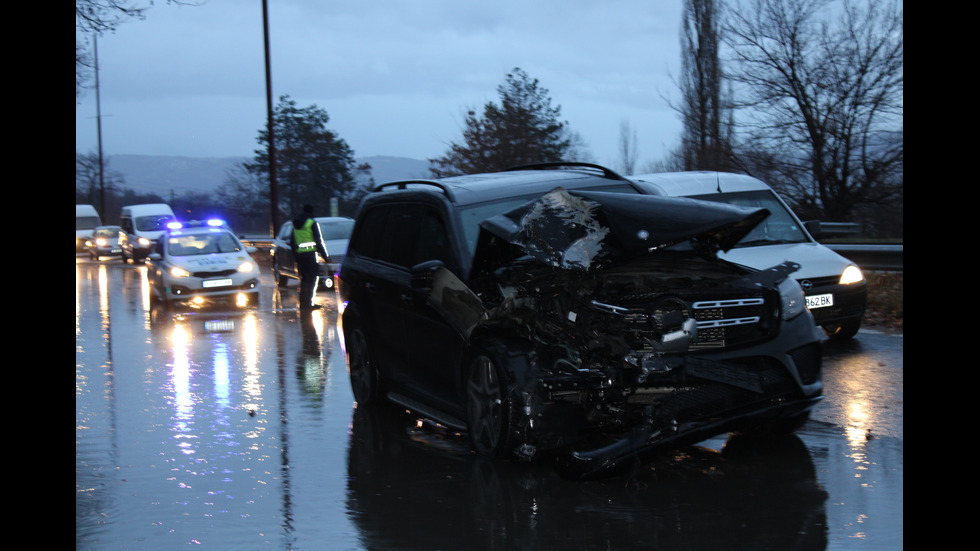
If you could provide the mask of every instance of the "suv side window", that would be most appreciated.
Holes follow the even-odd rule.
[[[391,206],[383,205],[371,209],[363,213],[357,232],[352,235],[349,245],[349,252],[365,258],[390,262],[394,259],[390,249],[394,238],[392,232],[388,230],[389,225]]]
[[[415,240],[415,254],[411,261],[411,266],[423,262],[433,260],[440,260],[453,270],[454,266],[450,242],[444,222],[435,209],[423,207],[418,219],[418,234]]]
[[[432,260],[441,260],[452,270],[456,270],[456,263],[453,257],[451,243],[444,221],[436,209],[423,204],[396,204],[380,206],[363,213],[358,230],[351,238],[349,251],[360,256],[402,267],[407,269],[421,262]]]

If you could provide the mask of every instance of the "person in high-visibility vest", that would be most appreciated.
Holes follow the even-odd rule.
[[[313,206],[308,204],[303,206],[303,211],[293,222],[293,230],[290,243],[294,256],[298,273],[300,277],[300,292],[299,303],[301,310],[320,308],[313,301],[316,291],[319,271],[317,259],[317,253],[326,261],[328,255],[320,233],[320,229],[313,217]]]

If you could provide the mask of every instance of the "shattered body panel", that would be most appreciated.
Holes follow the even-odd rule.
[[[452,326],[470,356],[481,353],[498,361],[506,447],[525,460],[542,453],[558,455],[566,475],[583,478],[599,475],[635,456],[669,446],[693,443],[724,432],[790,428],[804,419],[821,395],[819,342],[811,316],[804,308],[786,320],[786,287],[798,265],[786,263],[758,273],[718,259],[715,252],[728,249],[769,214],[765,209],[748,210],[724,205],[708,209],[700,202],[616,193],[556,189],[521,207],[483,220],[468,280],[462,281],[440,261],[417,267],[412,286],[424,295],[424,302]],[[473,407],[462,367],[457,382],[459,410]]]

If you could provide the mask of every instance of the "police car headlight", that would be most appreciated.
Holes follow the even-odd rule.
[[[144,247],[150,246],[152,242],[148,239],[143,237],[139,237],[138,242],[139,246]]]
[[[190,272],[184,269],[174,266],[176,267],[171,267],[169,271],[172,276],[177,277],[186,277],[190,276]]]
[[[238,271],[244,273],[249,273],[255,270],[255,265],[251,262],[244,262],[238,267]]]
[[[802,313],[806,308],[806,300],[805,295],[799,283],[795,280],[787,277],[779,285],[782,316],[784,320],[789,320],[793,319]]]
[[[843,285],[858,283],[864,281],[864,277],[862,271],[855,265],[849,265],[842,273],[839,283]]]

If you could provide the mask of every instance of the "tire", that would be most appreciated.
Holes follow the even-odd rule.
[[[381,380],[377,365],[373,359],[366,336],[360,328],[355,327],[349,334],[345,331],[349,375],[354,398],[359,406],[375,406],[381,401]]]
[[[859,331],[861,324],[861,319],[850,320],[837,324],[826,325],[822,327],[826,335],[833,339],[846,339],[853,338]]]
[[[471,445],[476,452],[489,457],[498,458],[505,456],[513,449],[515,443],[512,433],[512,417],[513,407],[511,399],[505,396],[506,384],[501,375],[501,368],[495,354],[484,348],[476,354],[468,365],[465,386],[467,425]]]
[[[273,270],[274,278],[279,288],[285,288],[288,284],[288,278],[281,273],[280,268],[278,262],[273,261]]]

